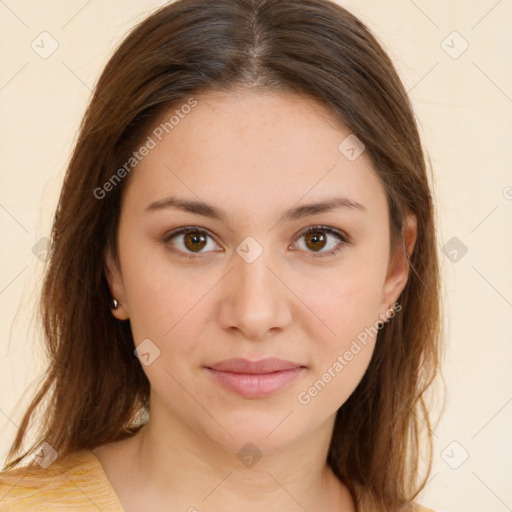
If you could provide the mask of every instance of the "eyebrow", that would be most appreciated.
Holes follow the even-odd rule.
[[[201,201],[189,200],[181,199],[174,196],[170,196],[163,199],[150,203],[146,208],[147,212],[171,208],[187,212],[220,221],[227,224],[227,214],[223,210],[219,208]],[[366,211],[366,208],[358,202],[345,197],[338,196],[330,198],[317,202],[291,208],[283,213],[278,222],[287,222],[300,219],[304,217],[320,213],[328,212],[338,208],[345,208],[353,210]]]

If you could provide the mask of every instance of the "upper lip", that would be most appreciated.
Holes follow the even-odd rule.
[[[304,366],[299,363],[275,358],[267,358],[256,361],[252,361],[242,358],[231,358],[206,367],[208,368],[220,371],[226,371],[235,373],[256,374],[263,374],[292,369]]]

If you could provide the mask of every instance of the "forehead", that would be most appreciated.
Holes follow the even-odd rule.
[[[136,167],[128,188],[136,188],[139,201],[154,201],[171,194],[190,199],[209,199],[219,205],[230,205],[242,214],[245,206],[261,216],[263,207],[270,209],[297,202],[304,198],[305,202],[339,194],[378,210],[386,207],[384,190],[368,156],[364,152],[356,159],[348,159],[343,150],[348,136],[354,137],[343,123],[321,103],[311,98],[295,94],[244,90],[240,91],[210,91],[194,97],[195,103],[186,100],[163,113],[149,133],[154,146]]]

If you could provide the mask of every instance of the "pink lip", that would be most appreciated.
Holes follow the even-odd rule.
[[[247,398],[261,398],[272,394],[284,388],[307,369],[302,365],[293,362],[270,358],[254,362],[245,359],[237,358],[232,359],[226,360],[206,368],[223,386],[232,391]]]
[[[242,358],[231,358],[209,366],[210,369],[229,372],[257,374],[263,374],[296,368],[303,366],[299,363],[275,358],[268,358],[257,361],[252,361]]]

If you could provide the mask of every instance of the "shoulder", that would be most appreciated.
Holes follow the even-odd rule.
[[[63,510],[63,506],[69,510],[85,511],[93,509],[97,510],[95,502],[102,484],[94,458],[90,451],[82,450],[58,458],[46,468],[34,463],[29,466],[22,467],[0,472],[0,512],[6,512],[38,510],[50,511]]]

